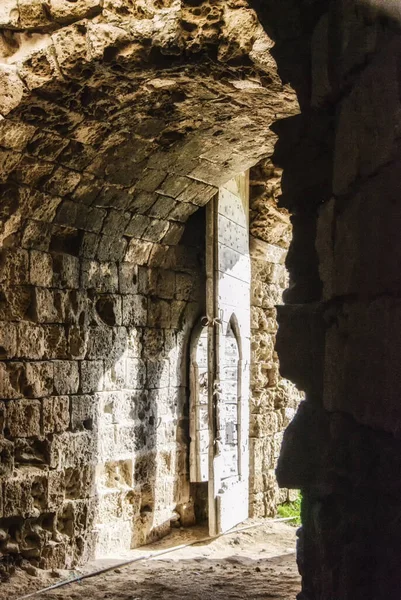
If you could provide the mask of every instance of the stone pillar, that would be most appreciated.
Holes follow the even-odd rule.
[[[293,214],[294,237],[287,261],[291,284],[285,296],[286,305],[279,309],[278,349],[282,374],[306,391],[306,399],[286,433],[277,473],[281,486],[303,488],[302,527],[299,536],[298,561],[304,584],[299,600],[327,600],[398,599],[401,594],[400,468],[401,384],[399,361],[401,346],[400,307],[400,229],[399,174],[400,82],[401,42],[398,11],[394,3],[336,2],[317,24],[312,37],[312,86],[309,106],[304,106],[303,115],[277,125],[280,140],[275,157],[283,168],[283,202]]]

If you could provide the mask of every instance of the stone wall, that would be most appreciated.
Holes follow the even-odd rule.
[[[302,395],[291,382],[280,376],[278,358],[275,348],[277,329],[277,306],[283,303],[283,294],[289,283],[285,262],[292,235],[290,218],[287,210],[278,207],[278,199],[281,192],[281,170],[273,166],[269,158],[251,169],[251,194],[250,217],[252,280],[251,311],[251,340],[252,362],[250,418],[250,477],[250,515],[260,517],[275,516],[278,505],[296,497],[297,493],[277,486],[275,471],[285,429],[294,416]]]
[[[2,361],[1,366],[1,456],[3,489],[1,509],[1,552],[21,555],[36,561],[39,566],[70,565],[88,558],[96,548],[97,555],[120,550],[146,542],[149,532],[158,535],[168,529],[175,510],[189,501],[186,351],[190,332],[204,302],[202,218],[188,224],[182,245],[178,245],[171,266],[149,268],[137,262],[100,262],[91,257],[25,248],[3,252],[0,272],[3,283],[1,338]]]
[[[282,374],[306,391],[306,399],[286,433],[278,470],[279,482],[286,487],[299,487],[303,489],[302,528],[299,535],[298,560],[303,579],[302,600],[367,599],[399,598],[401,593],[400,558],[400,516],[401,494],[399,471],[401,452],[399,437],[401,419],[399,358],[401,343],[399,320],[400,265],[399,258],[400,62],[401,48],[399,3],[389,2],[348,2],[320,3],[320,8],[308,22],[306,2],[302,21],[297,23],[304,36],[305,48],[310,48],[312,71],[303,88],[303,114],[274,126],[280,137],[274,160],[284,168],[282,205],[293,211],[294,237],[287,261],[291,284],[285,296],[287,304],[279,309],[278,350]]]

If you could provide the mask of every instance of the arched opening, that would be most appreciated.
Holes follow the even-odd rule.
[[[241,477],[241,441],[242,393],[242,377],[243,369],[240,333],[237,320],[234,314],[230,318],[224,338],[224,357],[221,372],[221,387],[222,401],[220,412],[220,437],[223,448],[222,449],[224,467],[222,475],[222,481],[232,477]]]

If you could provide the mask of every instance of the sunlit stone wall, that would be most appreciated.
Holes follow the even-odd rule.
[[[281,170],[274,167],[270,159],[262,161],[250,171],[250,229],[251,237],[250,248],[252,275],[251,286],[251,389],[250,414],[250,514],[256,517],[275,516],[278,505],[296,497],[298,492],[278,487],[275,474],[275,470],[285,429],[294,416],[302,395],[291,382],[281,377],[279,370],[279,362],[275,346],[277,330],[277,313],[276,306],[283,304],[283,294],[290,283],[285,263],[292,235],[292,228],[288,211],[278,207],[278,201],[281,190]]]

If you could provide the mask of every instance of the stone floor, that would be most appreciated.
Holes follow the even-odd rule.
[[[88,566],[85,572],[111,566],[115,566],[110,572],[52,591],[38,593],[32,600],[161,600],[187,600],[265,599],[290,600],[295,598],[300,589],[300,582],[295,561],[295,528],[283,523],[275,523],[267,520],[261,526],[225,536],[211,542],[199,542],[194,546],[178,549],[150,560],[138,562],[126,567],[116,567],[118,561],[125,560],[128,556],[105,559]],[[169,537],[149,547],[133,551],[130,557],[135,558],[144,554],[155,553],[204,538],[206,531],[198,527],[190,530],[176,531]],[[28,580],[27,574],[17,573],[9,582],[1,586],[0,597],[17,599],[36,588],[54,583],[56,579],[46,581],[43,575]],[[80,573],[58,573],[64,580]]]

